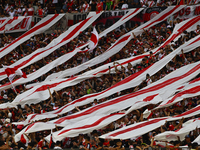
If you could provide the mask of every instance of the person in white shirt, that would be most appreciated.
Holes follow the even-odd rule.
[[[147,85],[151,84],[152,82],[152,81],[149,74],[146,74],[146,81]]]
[[[156,3],[152,0],[149,0],[148,3],[148,7],[153,7],[155,4]]]
[[[8,13],[10,17],[14,17],[15,16],[15,12],[12,8]]]
[[[88,5],[87,1],[85,1],[82,7],[84,9],[81,11],[85,12],[88,12],[89,7],[89,3]]]
[[[22,16],[22,12],[21,7],[20,9],[17,5],[16,9],[16,13],[15,11],[16,15],[17,16]]]
[[[122,6],[121,10],[122,9],[128,9],[128,4],[125,2]]]

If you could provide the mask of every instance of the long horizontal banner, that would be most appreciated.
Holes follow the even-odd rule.
[[[64,14],[57,14],[53,15],[49,15],[43,19],[37,24],[32,28],[16,39],[6,46],[0,49],[0,58],[4,57],[5,55],[9,53],[13,50],[18,46],[32,37],[32,36],[42,33],[49,28],[64,16]]]
[[[106,97],[115,93],[115,91],[123,90],[129,88],[131,88],[134,84],[135,86],[142,82],[145,78],[147,73],[151,74],[152,75],[158,71],[170,61],[176,54],[180,54],[181,49],[184,49],[184,52],[188,52],[194,48],[198,47],[198,40],[200,37],[196,37],[183,45],[175,51],[168,56],[164,58],[146,70],[142,70],[145,72],[140,72],[129,77],[123,81],[120,82],[118,87],[117,84],[115,86],[96,94],[92,94],[88,96],[85,96],[77,101],[83,101],[78,105],[82,104],[83,105],[88,103],[92,100],[96,98],[98,99],[101,98]],[[36,102],[47,99],[49,97],[47,87],[48,85],[51,89],[52,87],[51,91],[55,90],[57,91],[67,86],[71,86],[76,84],[86,79],[93,77],[94,77],[99,74],[91,74],[91,72],[78,76],[68,79],[63,79],[43,82],[43,83],[17,96],[13,103],[14,105],[14,102],[20,102],[20,104],[24,105],[24,102],[27,103],[33,99]],[[2,106],[4,105],[0,105],[0,107]],[[88,99],[87,100],[87,101],[84,100]],[[43,90],[38,90],[41,89]]]
[[[134,104],[135,103],[139,101],[143,102],[144,101],[145,103],[145,97],[148,97],[152,95],[157,95],[151,98],[148,100],[155,100],[155,104],[156,102],[157,104],[158,100],[153,98],[160,95],[158,95],[162,91],[167,88],[170,92],[166,92],[169,94],[167,95],[165,91],[164,93],[166,94],[160,96],[159,102],[163,99],[167,99],[174,91],[173,89],[178,86],[182,85],[184,79],[185,83],[197,75],[198,67],[197,62],[196,65],[192,64],[184,67],[177,70],[160,80],[148,86],[144,89],[133,93],[110,100],[110,104],[112,101],[116,103],[116,111],[124,108],[123,106],[127,106],[125,108]],[[59,114],[63,114],[75,108],[75,106],[79,106],[87,104],[93,101],[98,95],[100,99],[100,97],[101,91],[99,95],[99,93],[91,94],[87,96],[83,96],[83,97],[72,102],[54,111],[41,114],[32,114],[28,116],[26,122],[25,120],[24,124],[30,123],[31,121],[40,120],[43,118],[51,118],[56,116]],[[125,78],[127,79],[123,80],[107,90],[103,91],[103,93],[109,90],[109,89],[114,91],[114,93],[120,91],[124,83],[128,82],[130,80],[126,80],[129,78]],[[181,72],[186,68],[189,69],[189,66],[195,66],[196,70],[191,75],[186,73],[185,76],[180,76],[185,72]],[[136,77],[134,81],[135,83],[138,79],[137,77],[140,73],[140,72],[136,75],[133,75]],[[5,108],[9,106],[8,104],[6,105],[5,103]],[[109,113],[112,113],[113,109],[112,109],[108,111],[112,111]],[[118,103],[122,103],[121,105],[117,105]],[[113,93],[108,93],[108,95],[113,94]],[[139,108],[143,105],[139,106],[137,107]],[[112,103],[113,105],[112,106],[114,107],[114,103]],[[173,81],[175,83],[170,83]],[[172,79],[176,79],[177,80],[172,80]],[[161,85],[163,86],[161,88],[160,84]],[[0,106],[3,107],[3,104]],[[166,82],[166,84],[162,83]],[[122,85],[121,87],[118,85]],[[121,106],[120,107],[120,108],[117,107]],[[40,88],[41,89],[44,87]],[[119,91],[118,89],[119,86]],[[115,90],[112,89],[117,89]]]
[[[200,15],[200,5],[199,4],[197,5],[186,6],[186,7],[182,9],[178,12],[174,14],[174,18],[172,19],[176,19],[179,18],[180,20],[184,20],[192,17]]]
[[[76,74],[88,68],[89,67],[91,67],[104,61],[121,50],[126,44],[121,47],[120,46],[117,50],[115,47],[118,43],[118,41],[125,41],[125,39],[127,44],[132,38],[127,38],[133,35],[131,34],[133,33],[136,35],[143,33],[143,29],[147,29],[163,21],[172,15],[180,10],[185,7],[184,5],[180,5],[178,6],[171,6],[166,9],[156,16],[151,20],[133,30],[129,32],[121,37],[104,53],[102,53],[106,55],[100,55],[76,67],[55,73],[51,75],[47,78],[55,79],[62,78]],[[113,50],[111,51],[114,47],[116,50],[114,52]]]
[[[24,80],[25,79],[21,79],[14,81],[13,80],[13,85],[16,86],[20,84],[22,84],[33,80],[39,77],[43,74],[44,74],[55,67],[65,62],[75,55],[78,52],[82,52],[82,51],[78,49],[88,45],[86,44],[80,47],[76,47],[78,48],[64,55],[38,70],[30,75],[27,76],[29,77]],[[132,16],[134,16],[139,13],[139,12],[143,10],[143,8],[138,8],[140,9],[132,9],[123,17],[114,25],[104,31],[100,33],[99,37],[101,37],[108,33],[125,22],[129,20]],[[0,76],[0,80],[6,78],[5,72],[2,72]],[[22,59],[25,61],[28,62],[29,57],[26,57]],[[16,67],[17,61],[16,63],[12,65],[12,67]],[[23,68],[26,66],[22,66],[19,68]],[[33,63],[33,62],[34,61],[30,62],[27,64]],[[45,56],[41,56],[40,58],[44,57]]]
[[[45,57],[57,49],[66,44],[76,37],[79,33],[87,28],[92,22],[96,20],[101,13],[98,14],[94,13],[89,13],[90,17],[83,21],[71,27],[65,32],[55,39],[49,44],[45,47],[44,48],[40,48],[35,51],[29,55],[26,56],[14,63],[15,64],[10,65],[10,67],[15,68],[23,68]],[[3,79],[7,76],[6,75],[4,68],[0,69],[0,78]],[[73,52],[69,52],[69,58],[71,58]]]
[[[198,106],[190,110],[185,112],[180,115],[174,116],[175,117],[161,118],[151,119],[147,121],[140,122],[126,127],[122,128],[100,136],[100,138],[118,139],[128,139],[134,137],[140,136],[153,130],[160,127],[166,123],[166,121],[179,120],[179,119],[192,117],[199,114],[200,110],[200,105],[198,105]],[[184,128],[183,130],[180,131],[184,131]],[[191,129],[193,129],[192,127]]]
[[[4,18],[0,18],[0,22],[3,22],[0,25],[0,34],[3,34],[4,32],[7,33],[19,32],[23,32],[28,30],[30,26],[32,18],[32,16],[26,16],[28,17],[21,16],[19,17],[12,17]]]
[[[177,89],[176,91],[181,91],[179,92],[173,96],[169,98],[166,100],[165,100],[157,107],[154,109],[159,109],[161,108],[168,107],[178,102],[184,100],[182,99],[187,98],[194,97],[200,95],[200,85],[199,87],[200,82],[198,81],[199,82],[192,83],[184,86]]]
[[[188,52],[189,51],[191,50],[192,42],[197,48],[198,44],[199,39],[200,41],[200,36],[189,41],[183,45],[178,49],[162,59],[158,62],[148,68],[141,71],[128,77],[120,82],[114,85],[114,86],[99,93],[91,94],[87,96],[83,96],[83,97],[70,103],[55,111],[50,112],[42,114],[36,114],[30,115],[29,114],[28,119],[25,123],[26,124],[33,120],[39,120],[43,118],[51,117],[55,117],[56,114],[62,114],[74,109],[75,106],[79,106],[87,104],[93,101],[95,98],[98,99],[105,97],[106,97],[124,89],[129,88],[133,85],[137,86],[139,83],[143,81],[143,77],[145,77],[147,73],[154,74],[156,69],[159,70],[165,65],[177,54],[182,50],[180,49],[186,49],[186,47]],[[23,104],[27,103],[33,103],[33,101],[29,101],[33,99],[36,103],[42,99],[41,95],[42,95],[46,96],[46,100],[49,96],[48,95],[48,90],[43,90],[46,89],[48,85],[50,87],[53,92],[54,88],[55,90],[59,90],[58,88],[63,87],[61,86],[66,86],[66,82],[75,79],[76,77],[68,79],[66,81],[62,81],[58,84],[57,82],[45,85],[43,85],[38,88],[34,88],[25,92],[29,96],[29,100],[27,102],[26,95],[23,99],[22,94],[18,95],[15,100],[11,103],[10,104],[6,103],[0,105],[1,108],[14,107],[19,104],[25,105]],[[148,102],[151,100],[155,99],[159,97],[161,101],[162,99],[167,99],[175,91],[174,87],[168,89],[168,92],[163,93],[159,90],[159,96],[157,92],[156,95],[151,93],[146,97],[153,95],[154,95],[147,103],[147,101],[143,101],[137,102],[137,106],[135,103],[135,108],[139,108],[153,102]],[[139,96],[138,94],[137,100],[140,96],[140,99],[144,99],[144,95]],[[157,82],[154,83],[149,86],[156,86],[154,85],[159,83]],[[188,48],[187,45],[191,45]],[[181,74],[177,74],[178,77]],[[179,85],[176,85],[176,89],[177,87]],[[36,94],[39,92],[41,94]],[[153,103],[157,103],[157,101],[156,101]],[[142,74],[142,78],[141,80],[141,76]],[[80,82],[80,80],[77,81]]]
[[[56,124],[57,126],[61,126],[65,127],[64,130],[64,134],[66,134],[62,136],[77,136],[78,132],[74,131],[76,129],[80,131],[82,130],[86,131],[88,126],[88,128],[90,128],[94,127],[95,128],[99,127],[98,125],[105,119],[106,115],[122,110],[131,106],[132,106],[126,113],[130,112],[134,109],[132,105],[136,104],[140,99],[145,101],[145,99],[149,101],[148,94],[155,95],[161,92],[161,91],[165,91],[181,85],[182,84],[190,80],[198,74],[200,67],[200,62],[197,63],[188,65],[181,68],[171,73],[162,79],[154,83],[154,85],[140,90],[133,93],[122,96],[99,104],[88,108],[74,114],[64,117],[53,120],[48,122],[46,127],[44,127],[46,131],[49,127],[52,128],[52,125],[47,125],[50,124]],[[61,110],[60,109],[55,111],[53,112],[55,113],[46,113],[35,116],[37,114],[29,115],[27,119],[28,123],[32,122],[36,117],[41,117],[46,114],[48,114],[47,118],[56,117]],[[34,128],[31,132],[35,132],[41,129]],[[31,124],[26,128],[31,128],[35,124]],[[165,123],[166,118],[164,119],[158,120],[159,123],[161,120],[165,121],[161,124]],[[103,125],[109,124],[109,122],[105,121],[107,122]],[[188,70],[188,71],[184,73],[183,70]],[[175,119],[179,118],[181,116],[177,116]],[[110,121],[113,122],[112,118]],[[159,101],[156,100],[158,104]],[[124,115],[123,113],[121,117]],[[101,123],[101,127],[103,126]],[[94,120],[97,119],[96,121]],[[151,122],[154,123],[156,122]]]
[[[196,128],[200,128],[200,119],[198,119],[200,118],[196,119],[189,123],[185,122],[188,123],[183,127],[182,128],[175,131],[166,131],[155,136],[154,138],[155,140],[164,141],[169,141],[167,142],[174,141],[181,139],[179,140],[182,141],[186,138],[184,137],[190,133],[190,131],[196,130]],[[179,139],[177,138],[179,137]]]

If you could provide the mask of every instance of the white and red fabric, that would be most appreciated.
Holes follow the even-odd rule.
[[[48,55],[58,48],[66,44],[76,37],[80,32],[81,31],[85,29],[101,15],[101,13],[97,14],[93,12],[89,13],[94,15],[89,15],[92,16],[79,23],[72,26],[65,32],[55,39],[49,44],[46,47],[38,49],[29,55],[28,55],[25,57],[24,57],[18,61],[11,65],[12,67],[23,68],[39,60]],[[1,79],[6,78],[2,76],[5,75],[5,71],[0,69],[0,71]],[[69,59],[73,56],[70,55],[74,52],[71,52],[70,51],[68,60]],[[34,29],[35,27],[31,28]],[[31,31],[30,29],[28,32]],[[67,61],[66,59],[64,62]],[[44,20],[46,18],[45,16]],[[18,40],[20,38],[19,36]],[[8,47],[10,45],[9,43]]]
[[[72,69],[67,69],[64,71],[59,71],[61,72],[51,74],[48,78],[49,79],[65,78],[65,77],[73,75],[78,73],[86,69],[102,62],[109,58],[109,57],[115,54],[120,50],[126,45],[123,45],[117,48],[117,50],[113,51],[110,50],[114,48],[116,49],[116,46],[118,46],[120,40],[120,44],[122,41],[126,41],[123,43],[128,43],[132,38],[126,38],[132,36],[133,38],[132,34],[133,33],[136,35],[138,35],[142,33],[143,31],[143,29],[147,29],[159,23],[180,10],[186,6],[170,6],[155,17],[149,21],[135,29],[129,32],[118,39],[103,55],[99,55],[99,56],[92,59],[76,67],[70,68]],[[105,55],[106,57],[105,56],[104,58],[104,54],[109,53],[109,55]],[[112,52],[112,55],[111,54]]]
[[[181,142],[182,141],[186,138],[184,137],[190,133],[190,131],[196,130],[196,128],[200,128],[200,120],[198,119],[194,120],[194,121],[179,129],[174,131],[166,131],[157,135],[153,138],[155,138],[155,140],[164,141],[169,141],[167,142],[179,140],[178,137],[179,137]]]
[[[95,129],[99,129],[109,124],[111,122],[109,121],[114,121],[124,116],[126,114],[124,113],[112,113],[114,114],[106,115],[101,115],[93,117],[90,118],[90,121],[84,120],[80,125],[80,122],[75,122],[72,127],[72,124],[63,124],[63,128],[65,126],[67,126],[58,132],[52,134],[53,140],[55,143],[58,139],[58,137],[54,135],[56,134],[59,135],[59,140],[61,140],[65,137],[73,137],[77,136],[81,133],[87,133],[92,131]],[[51,122],[45,122],[47,123],[41,122],[37,122],[29,125],[23,130],[17,134],[15,140],[17,140],[18,142],[20,135],[21,135],[25,133],[29,134],[30,133],[39,131],[48,130],[55,128],[55,124]],[[49,138],[48,141],[50,141],[50,135]],[[41,125],[41,129],[40,127]]]
[[[157,109],[171,106],[172,105],[183,100],[184,98],[188,98],[193,97],[200,95],[200,85],[199,87],[200,82],[198,81],[199,82],[195,82],[184,86],[182,87],[181,85],[181,88],[176,90],[175,92],[180,90],[181,91],[171,97],[165,100],[157,107],[154,109]]]
[[[172,117],[170,117],[151,119],[149,121],[145,121],[134,124],[111,132],[100,136],[100,138],[119,139],[128,139],[134,136],[134,137],[142,135],[151,131],[157,128],[161,127],[161,125],[164,125],[166,121],[170,121],[182,119],[183,117],[186,118],[194,116],[199,114],[200,109],[200,105],[196,107],[179,115]],[[188,132],[196,128],[197,126],[199,129],[199,121],[197,118],[197,122],[194,123],[193,126],[187,126],[191,124],[188,124],[184,127],[182,129],[175,131],[178,133],[176,133],[172,131],[167,131],[168,134],[170,139],[176,139],[173,135],[177,135],[175,134],[182,136],[186,135]],[[165,131],[164,133],[162,134],[165,134]],[[171,134],[172,136],[170,137]]]
[[[83,47],[88,45],[88,42],[80,47],[64,55],[57,59],[45,66],[41,68],[37,71],[27,76],[29,77],[25,80],[20,79],[15,81],[13,83],[15,86],[21,84],[31,81],[37,78],[43,74],[47,72],[53,68],[63,63],[68,60],[72,57],[78,52],[83,52],[78,49],[79,48],[83,48]],[[100,37],[105,34],[113,30],[113,27],[117,27],[119,26],[126,21],[129,21],[126,19],[132,17],[141,11],[143,9],[131,9],[129,13],[122,17],[122,21],[121,18],[115,25],[110,27],[108,31],[108,28],[105,33],[105,31],[103,32],[99,35]],[[37,57],[37,59],[34,59],[33,58],[33,56],[39,56],[35,54],[35,55],[32,54],[26,57],[25,57],[12,65],[10,66],[21,66],[20,68],[26,67],[28,65],[29,65],[34,62],[43,57],[45,56]],[[3,79],[7,77],[4,75],[2,75],[6,73],[4,71],[0,69],[0,79]],[[22,62],[30,62],[27,65]],[[33,59],[34,60],[29,61],[26,59]],[[11,85],[4,85],[9,87]],[[22,63],[22,65],[18,65],[21,63]],[[92,16],[91,14],[90,16]],[[40,53],[39,51],[38,53]],[[32,57],[30,57],[31,55]],[[25,66],[23,66],[24,64]]]
[[[6,31],[10,30],[10,29],[15,27],[15,26],[21,22],[22,22],[25,17],[21,17],[23,16],[19,17],[10,17],[6,18],[6,19],[0,26],[0,33],[4,33]],[[30,19],[32,19],[31,16]]]
[[[59,121],[60,123],[68,120],[67,118],[73,119],[75,121],[80,120],[80,118],[89,117],[88,115],[79,115],[82,114],[88,114],[87,111],[92,110],[89,115],[92,115],[100,113],[104,113],[109,114],[129,107],[132,106],[131,108],[132,110],[140,108],[151,103],[157,103],[170,96],[173,91],[174,87],[176,87],[190,80],[196,76],[197,75],[200,68],[200,62],[197,63],[188,65],[181,68],[171,73],[160,80],[156,82],[153,83],[145,88],[138,91],[134,93],[132,93],[110,100],[98,105],[96,105],[88,109],[86,109],[76,114],[73,114]],[[55,111],[45,113],[41,114],[32,114],[28,116],[26,121],[21,124],[27,124],[31,122],[32,121],[40,120],[46,118],[51,118],[55,117],[59,114],[63,114],[75,108],[75,106],[81,106],[89,103],[93,101],[95,96],[97,97],[99,93],[95,93],[87,96],[85,96],[70,103],[62,107]],[[12,104],[5,103],[5,104],[0,105],[2,107],[10,107],[8,106]],[[40,90],[44,88],[46,88],[47,84],[39,89],[34,89],[35,92]],[[17,101],[12,105],[21,104],[25,102],[17,102]],[[53,90],[52,85],[48,85],[53,92]],[[116,92],[117,91],[121,91],[116,88],[115,94]],[[33,96],[37,96],[39,99],[39,96],[33,94]],[[121,83],[119,83],[115,85],[117,86]],[[189,70],[186,73],[185,70]],[[165,93],[160,95],[159,96],[160,93]],[[107,97],[105,94],[103,97]],[[112,86],[111,90],[114,89]],[[49,97],[47,93],[47,97]],[[26,100],[25,97],[24,100]],[[33,103],[33,101],[30,102]],[[170,92],[165,92],[168,91]]]
[[[21,44],[29,39],[33,36],[37,34],[43,33],[44,31],[48,29],[64,16],[64,14],[57,14],[53,15],[49,15],[43,19],[32,28],[21,36],[19,37],[11,43],[8,45],[0,49],[0,58],[1,58],[12,51],[14,49]]]
[[[3,68],[5,68],[5,71],[11,83],[12,81],[16,75],[22,76],[23,78],[27,78],[27,77],[25,73],[20,70],[22,69],[12,68],[9,66],[4,66],[3,64]]]
[[[98,43],[99,38],[98,33],[96,30],[95,26],[93,29],[93,31],[91,35],[91,36],[88,47],[89,47],[89,51],[91,51],[96,48],[96,47]]]
[[[126,127],[122,128],[100,136],[100,138],[111,139],[128,139],[142,135],[148,133],[148,132],[153,130],[161,126],[162,125],[164,125],[167,118],[166,117],[164,118],[158,118],[147,121],[140,122],[132,125],[130,125]]]
[[[198,37],[191,40],[193,41],[189,41],[183,45],[178,49],[175,51],[171,53],[160,61],[153,65],[149,68],[142,70],[142,71],[135,74],[118,83],[114,86],[99,93],[91,94],[89,96],[85,96],[63,107],[59,113],[63,113],[72,110],[75,106],[79,106],[87,104],[93,101],[95,98],[98,99],[105,97],[106,97],[124,89],[126,89],[132,87],[132,85],[137,85],[143,81],[146,76],[147,73],[152,74],[154,74],[156,69],[159,70],[165,65],[177,54],[182,50],[180,49],[184,49],[193,50],[189,47],[185,46],[190,44],[188,43],[192,43],[198,46],[198,39],[197,41],[195,40],[199,38]],[[56,81],[50,81],[43,84],[44,85],[37,86],[23,93],[16,97],[16,99],[10,104],[5,103],[0,105],[1,108],[6,108],[10,106],[10,107],[14,107],[19,104],[23,105],[22,106],[26,103],[28,104],[33,102],[34,99],[34,103],[37,103],[44,99],[44,100],[48,98],[49,98],[48,89],[47,91],[47,86],[49,86],[51,91],[55,90],[57,91],[64,87],[66,87],[66,82],[70,87],[71,85],[79,83],[81,78],[84,80],[89,77],[93,77],[88,75],[87,77],[75,77],[67,79],[63,79],[58,82]],[[167,92],[164,91],[162,94],[160,90],[160,92],[156,94],[155,93],[150,96],[151,94],[147,96],[150,100],[154,99],[154,102],[157,104],[158,100],[162,100],[160,96],[158,95],[163,95],[161,96],[166,99],[169,96],[174,93],[175,89],[173,89],[182,84],[178,84],[175,86],[171,86]],[[135,108],[144,106],[149,104],[153,102],[151,102],[144,100],[134,104]],[[168,76],[167,76],[158,82],[150,84],[148,87],[154,86],[158,83],[163,81],[163,80],[168,78]],[[183,72],[178,74],[176,74],[177,70],[176,71],[172,73],[176,76],[180,76]],[[77,78],[77,83],[71,82],[72,83],[68,82]],[[44,113],[43,116],[47,115],[49,117],[50,112],[48,113]],[[143,94],[140,98],[141,99],[145,98]],[[193,79],[190,76],[189,79]],[[54,111],[50,113],[54,114]],[[188,79],[185,81],[189,81]],[[41,117],[38,116],[40,119]],[[194,77],[196,76],[191,76]]]

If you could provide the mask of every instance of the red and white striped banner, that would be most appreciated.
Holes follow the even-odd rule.
[[[179,140],[182,141],[186,138],[184,137],[190,133],[190,131],[196,130],[196,128],[200,128],[200,119],[196,119],[194,120],[181,128],[175,131],[166,131],[157,135],[153,138],[155,138],[155,140],[164,141],[169,141],[167,142],[174,141],[181,139]],[[177,138],[179,137],[179,139]]]
[[[76,121],[80,120],[80,118],[89,117],[89,116],[83,114],[88,114],[87,111],[91,110],[89,115],[94,115],[99,113],[101,114],[102,112],[106,114],[109,114],[126,108],[132,106],[132,109],[135,109],[135,105],[137,109],[142,107],[142,105],[137,106],[140,102],[146,102],[145,104],[153,103],[157,103],[161,101],[163,97],[164,100],[172,94],[170,92],[168,96],[167,94],[161,96],[159,100],[157,100],[156,96],[159,96],[159,93],[163,93],[168,90],[172,89],[172,92],[175,87],[176,87],[190,80],[195,77],[198,73],[200,66],[200,62],[197,63],[188,65],[181,68],[171,73],[165,77],[158,81],[151,84],[145,88],[133,93],[128,94],[108,101],[104,103],[94,106],[88,110],[87,109],[80,112],[78,112],[84,115],[76,114],[74,118],[73,115],[66,117],[72,117],[70,120],[72,119]],[[95,94],[91,94],[91,96],[89,95],[85,100],[86,96],[77,100],[74,101],[54,111],[41,114],[32,114],[28,116],[26,121],[21,124],[27,124],[33,121],[40,120],[46,118],[51,118],[55,117],[59,114],[63,114],[75,108],[75,106],[78,106],[86,104],[90,102],[91,102],[91,99],[89,102],[87,100],[87,98],[91,98],[94,100],[93,95]],[[69,119],[65,118],[57,122],[61,122],[66,121]],[[9,106],[8,104],[4,106],[5,108]],[[185,70],[189,70],[186,73]],[[76,120],[76,117],[78,117],[78,120]],[[86,100],[87,102],[87,103],[85,103]],[[40,88],[41,89],[45,87]],[[54,123],[58,121],[53,122]],[[122,90],[117,90],[120,91]]]
[[[143,70],[128,77],[124,80],[105,90],[101,92],[93,94],[88,95],[90,96],[85,96],[77,100],[73,101],[73,107],[68,107],[69,111],[74,108],[74,105],[79,106],[87,104],[95,99],[99,99],[113,94],[117,92],[115,91],[120,91],[129,88],[131,88],[133,85],[136,86],[142,82],[145,78],[147,73],[151,75],[155,74],[158,71],[170,61],[176,54],[180,54],[181,49],[182,49],[187,52],[190,51],[195,48],[198,47],[198,42],[200,38],[200,36],[197,36],[197,37],[187,42],[176,50],[165,57],[158,62],[148,68],[144,69]],[[6,105],[6,108],[10,106],[14,107],[19,104],[23,105],[22,106],[26,104],[33,103],[32,99],[33,101],[34,99],[34,103],[37,103],[48,98],[49,98],[47,87],[49,87],[51,91],[55,90],[57,91],[67,86],[71,86],[76,84],[88,78],[93,77],[95,76],[91,75],[88,75],[86,76],[76,76],[72,78],[66,79],[62,79],[44,82],[42,85],[35,86],[35,87],[17,96],[14,101],[10,104],[2,104],[1,103],[0,108],[4,108]],[[173,90],[168,90],[168,94],[175,92]],[[149,103],[142,101],[143,105],[147,105]],[[167,91],[163,93],[167,94]]]
[[[5,33],[20,32],[26,31],[28,30],[31,23],[32,17],[33,16],[26,16],[28,17],[21,16],[19,17],[10,17],[6,18],[6,20],[2,22],[4,23],[0,24],[0,32],[1,34],[5,32]],[[0,21],[3,19],[4,20],[5,18],[1,18]]]
[[[163,118],[150,119],[149,121],[145,121],[141,122],[131,125],[128,126],[111,132],[100,136],[100,138],[118,139],[127,139],[138,136],[142,135],[151,131],[157,128],[161,127],[161,125],[164,125],[166,121],[178,120],[184,118],[192,117],[199,114],[200,110],[200,105],[196,107],[179,115],[173,117]],[[182,129],[180,129],[180,133],[177,129],[178,134],[179,132],[180,134],[179,135],[187,133],[190,129],[186,128]],[[199,127],[199,120],[194,124],[195,128],[198,127]],[[169,133],[175,135],[176,133],[168,131],[165,133]],[[191,127],[192,131],[194,128],[192,127]]]
[[[21,36],[16,39],[11,43],[8,45],[0,49],[0,58],[4,57],[5,55],[9,53],[18,46],[29,39],[33,36],[37,34],[43,33],[43,32],[49,28],[64,16],[64,14],[57,14],[53,15],[49,15],[43,19],[32,28]]]
[[[189,76],[195,72],[196,72],[196,76],[198,74],[200,67],[200,62],[197,62],[199,63],[189,65],[181,68],[175,71],[162,79],[166,78],[168,79],[163,82],[159,83],[149,88],[140,90],[140,91],[116,98],[94,106],[81,111],[72,115],[53,120],[48,122],[46,127],[44,127],[46,131],[47,130],[50,129],[51,125],[47,125],[50,124],[56,124],[56,125],[65,127],[64,129],[57,134],[59,140],[63,138],[66,134],[72,136],[78,136],[76,135],[82,131],[89,132],[91,131],[87,128],[91,128],[93,129],[102,127],[114,121],[115,120],[109,119],[111,121],[105,123],[100,126],[98,125],[102,122],[108,113],[109,114],[117,111],[122,110],[135,104],[138,99],[138,95],[145,97],[145,101],[152,100],[148,98],[150,97],[145,96],[145,92],[157,91],[157,93],[159,93],[159,89],[165,91],[177,85],[178,81],[188,81],[187,76]],[[159,119],[154,119],[154,120],[147,123],[148,122],[142,122],[141,124],[148,130],[141,130],[144,132],[136,132],[135,134],[131,134],[131,135],[135,135],[137,133],[137,135],[150,130],[150,131],[165,123],[165,119],[170,120],[171,119],[164,118],[157,118]],[[38,115],[34,114],[28,116],[29,122],[30,122],[39,117],[47,115],[48,114],[47,118],[55,117],[62,111],[60,110],[56,110],[53,114],[47,113],[42,114]],[[172,118],[170,118],[176,120],[182,117],[191,117],[191,114],[194,115],[197,113],[191,113],[192,111],[191,109],[189,113],[189,111],[184,113],[180,116],[178,115]],[[41,130],[35,127],[31,127],[36,125],[32,124],[26,127],[27,129],[32,128],[32,130],[26,132],[29,133],[39,131]],[[178,74],[180,75],[173,78],[169,78],[168,76],[172,76],[176,75]],[[131,107],[126,113],[128,113],[127,114],[133,110]],[[183,70],[188,70],[186,73],[181,75],[182,72],[183,74]],[[149,125],[152,127],[150,128],[149,128],[145,125]],[[126,114],[120,114],[123,115],[119,117],[122,117]],[[139,125],[137,123],[137,127],[140,126],[139,122]],[[21,135],[24,132],[20,132]],[[123,136],[127,138],[127,135]],[[54,136],[54,139],[56,139],[56,136]],[[186,115],[190,114],[189,116]],[[63,133],[64,135],[60,134]],[[78,132],[76,130],[77,128]],[[87,119],[90,118],[89,120]],[[142,129],[137,129],[140,130]]]
[[[55,138],[54,140],[54,137],[58,137],[55,134],[59,135],[59,140],[61,140],[65,137],[73,137],[77,136],[81,133],[84,134],[90,132],[94,131],[93,130],[102,128],[107,125],[111,122],[117,120],[125,115],[125,113],[112,113],[114,114],[107,115],[101,116],[103,115],[92,117],[91,116],[89,125],[87,120],[84,120],[80,125],[80,122],[73,124],[73,128],[70,124],[68,127],[66,123],[66,127],[61,131],[61,129],[59,132],[53,133],[53,136],[54,141],[57,141],[58,139],[58,138]],[[38,122],[30,124],[26,127],[15,136],[15,140],[18,141],[19,141],[22,134],[27,133],[27,134],[39,131],[47,130],[55,128],[55,124],[54,124],[50,122],[43,123],[45,122]]]
[[[138,35],[142,33],[143,31],[143,29],[147,29],[163,21],[169,17],[169,16],[173,16],[172,15],[180,10],[186,6],[182,5],[180,6],[171,6],[166,9],[159,14],[155,17],[149,21],[133,30],[124,35],[119,39],[123,40],[127,39],[126,43],[128,43],[131,39],[128,40],[127,36],[132,36],[132,32],[133,33],[136,35]],[[69,69],[64,70],[66,71],[61,71],[57,73],[54,73],[47,78],[50,80],[60,78],[65,78],[65,77],[73,75],[78,73],[86,69],[102,62],[109,58],[111,56],[115,54],[121,50],[121,47],[116,50],[117,51],[112,52],[112,55],[105,55],[108,57],[100,57],[103,55],[94,58],[76,67]],[[110,49],[114,47],[118,44],[117,41],[116,41],[113,46],[110,47],[106,52],[110,51],[109,54],[111,53]]]
[[[13,67],[17,67],[22,69],[23,68],[33,63],[46,56],[51,52],[53,52],[48,50],[48,53],[44,55],[43,52],[41,55],[41,51],[40,49],[35,52],[28,56],[22,59],[11,65]],[[50,66],[49,64],[46,68],[39,70],[43,72],[41,73],[37,73],[37,75],[38,76],[32,75],[30,77],[32,80],[37,78],[39,77],[38,75],[41,75],[50,70],[54,67],[56,67],[58,63],[61,64],[68,60],[72,57],[78,52],[82,52],[78,49],[73,50],[73,51],[66,54],[65,53],[64,59],[60,59],[53,62],[52,61]],[[132,9],[115,24],[110,27],[105,31],[99,34],[99,37],[101,37],[105,34],[106,34],[111,31],[115,29],[115,27],[119,27],[121,24],[125,23],[129,19],[133,17],[143,10],[143,8],[139,8],[141,9]],[[6,78],[5,73],[3,69],[0,69],[0,80],[4,79]],[[23,83],[19,82],[21,81],[17,81],[13,84],[17,85],[21,84],[28,82],[27,79],[26,82],[24,80]],[[65,36],[69,34],[68,30],[67,32],[64,33]],[[83,47],[88,45],[88,43],[87,42],[87,44],[80,46]],[[33,58],[37,56],[37,59],[33,59]],[[93,15],[89,15],[89,16],[93,16],[94,13],[91,14]],[[39,57],[37,53],[39,53],[40,55],[40,56]],[[51,46],[53,45],[49,46],[47,47],[53,47]],[[77,26],[77,24],[73,26]],[[63,36],[62,38],[64,38]],[[36,74],[35,72],[34,74]],[[30,79],[29,81],[31,81]]]
[[[178,102],[184,100],[182,99],[187,98],[194,97],[200,95],[200,85],[199,87],[200,82],[198,81],[184,86],[182,86],[175,91],[173,91],[177,93],[176,95],[175,93],[175,95],[171,97],[166,100],[165,100],[157,107],[154,109],[159,109],[161,108],[168,107]],[[178,93],[177,92],[177,91],[181,91]]]
[[[84,30],[101,15],[101,13],[97,14],[93,12],[90,13],[94,14],[90,17],[79,23],[75,25],[70,27],[67,31],[62,34],[57,38],[55,39],[49,44],[46,47],[38,49],[29,55],[21,59],[15,63],[11,65],[11,67],[16,68],[23,68],[45,57],[57,49],[66,44],[76,37],[80,32]],[[78,49],[75,50],[66,54],[69,54],[64,56],[68,58],[67,59],[70,59],[76,53]],[[5,77],[5,71],[1,69],[0,71],[1,79],[4,79]],[[67,61],[65,58],[64,60]],[[42,75],[44,72],[41,74]]]

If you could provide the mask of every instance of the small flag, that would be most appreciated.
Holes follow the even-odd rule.
[[[99,38],[98,33],[96,30],[95,26],[93,29],[93,31],[90,39],[89,46],[89,51],[91,51],[97,46]]]
[[[51,148],[53,142],[52,135],[52,128],[51,130],[51,135],[49,144],[49,148]]]
[[[19,75],[25,78],[27,78],[26,74],[25,73],[20,70],[22,69],[17,68],[19,69],[8,67],[10,66],[2,66],[5,68],[5,72],[7,75],[11,83],[12,81],[16,75]]]

